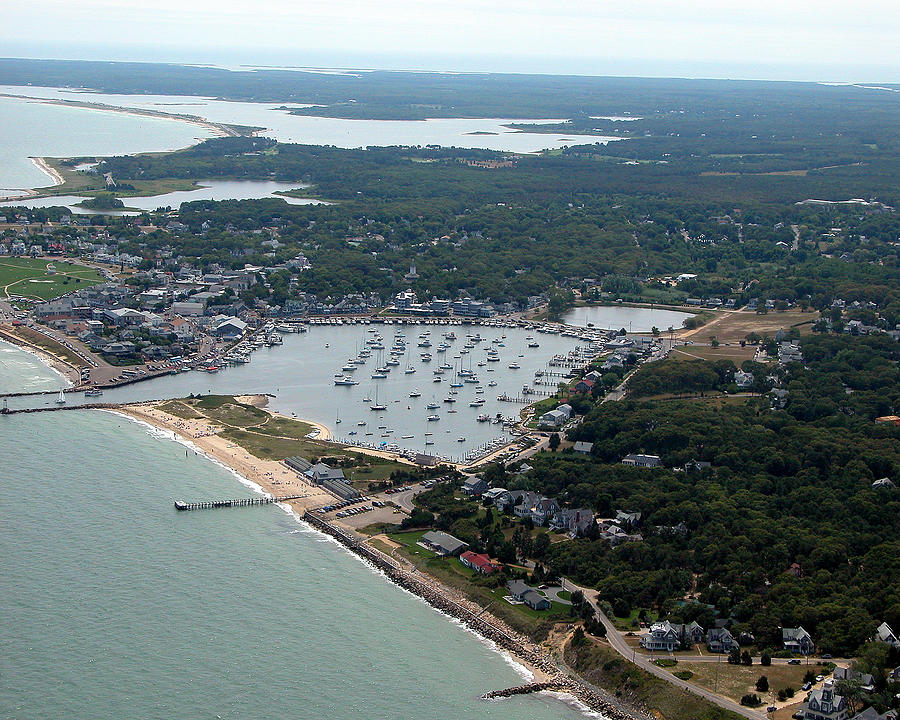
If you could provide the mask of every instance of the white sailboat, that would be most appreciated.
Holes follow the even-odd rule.
[[[56,400],[56,404],[62,405],[67,403],[62,389],[60,389],[58,397]]]

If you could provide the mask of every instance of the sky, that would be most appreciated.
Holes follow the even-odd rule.
[[[900,82],[900,54],[896,51],[900,14],[897,0],[861,0],[853,3],[828,0],[634,0],[569,0],[560,3],[541,0],[169,0],[32,0],[6,4],[0,29],[0,54],[11,57],[160,61],[227,65],[275,65],[435,70],[811,80],[843,82]]]

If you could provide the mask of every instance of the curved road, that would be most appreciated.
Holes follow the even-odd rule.
[[[596,591],[578,586],[565,579],[561,580],[563,587],[570,591],[580,590],[589,604],[593,607],[606,630],[606,638],[612,648],[624,658],[657,677],[688,692],[696,695],[718,706],[752,720],[765,720],[766,714],[748,708],[710,691],[677,678],[669,672],[653,663],[648,657],[636,653],[632,647],[628,645],[621,633],[617,630],[609,619],[601,610],[596,599]]]

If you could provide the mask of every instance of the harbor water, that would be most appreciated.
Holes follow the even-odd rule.
[[[497,400],[501,395],[519,399],[526,384],[537,392],[552,394],[561,378],[549,373],[566,374],[570,368],[549,366],[554,357],[589,345],[581,339],[520,328],[428,325],[312,325],[306,333],[284,334],[282,345],[261,348],[249,355],[251,361],[214,373],[196,371],[159,377],[151,380],[104,391],[103,397],[86,400],[119,403],[203,394],[271,393],[270,407],[286,415],[317,421],[329,427],[337,439],[379,447],[383,444],[458,460],[488,445],[511,437],[504,425],[493,422],[498,416],[517,417],[525,403]],[[403,335],[407,348],[384,378],[372,379],[380,362],[387,363],[398,332]],[[383,350],[373,349],[368,360],[354,371],[341,370],[372,340],[380,334]],[[54,405],[55,397],[9,398],[9,408]],[[335,386],[336,375],[350,377],[359,385]],[[82,394],[67,394],[69,405],[86,401]],[[477,383],[458,375],[459,370],[477,375]],[[487,362],[488,350],[494,349],[499,361]],[[370,409],[377,402],[386,408],[377,412]],[[442,341],[449,345],[445,352],[437,352]],[[458,337],[449,341],[443,336],[450,331]],[[433,357],[428,363],[421,359],[426,351]],[[467,336],[481,336],[480,343]],[[481,398],[484,404],[471,406]],[[529,402],[542,396],[532,395]]]

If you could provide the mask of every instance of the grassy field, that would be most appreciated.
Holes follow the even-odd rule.
[[[204,417],[187,404],[181,401],[173,400],[159,406],[160,409],[170,415],[184,419],[198,419]]]
[[[756,346],[748,345],[742,347],[738,344],[733,345],[714,347],[696,345],[676,348],[670,353],[670,358],[681,360],[692,360],[701,359],[710,361],[725,360],[731,360],[738,368],[744,360],[752,360],[755,354]]]
[[[766,705],[772,699],[772,694],[783,688],[791,687],[802,696],[800,689],[807,669],[804,665],[794,666],[781,664],[764,667],[757,664],[750,666],[728,664],[723,657],[721,663],[692,663],[681,660],[671,671],[688,670],[694,673],[691,682],[737,701],[746,693],[757,693]],[[763,675],[767,676],[770,689],[768,693],[758,693],[755,688],[756,680]]]
[[[566,647],[565,656],[567,663],[592,683],[607,690],[623,700],[647,709],[659,720],[741,720],[741,716],[722,709],[692,694],[687,693],[665,681],[652,675],[623,659],[605,643],[588,641],[585,645],[575,648],[570,644]],[[680,664],[675,670],[686,669]]]
[[[710,335],[714,335],[720,343],[737,344],[753,331],[761,336],[773,337],[781,329],[787,330],[796,326],[803,335],[812,332],[812,325],[818,317],[817,313],[795,310],[782,312],[772,312],[762,315],[752,312],[734,312],[720,315],[699,329],[693,337],[706,342]]]
[[[505,587],[492,587],[479,583],[484,579],[477,572],[463,565],[458,558],[442,557],[416,544],[427,530],[389,533],[390,539],[402,546],[395,552],[414,563],[421,569],[445,584],[459,590],[511,626],[537,640],[545,638],[556,622],[566,622],[572,620],[568,606],[552,601],[550,610],[536,611],[525,605],[512,605],[503,598],[508,593]]]
[[[263,424],[253,430],[264,432],[268,434],[300,439],[304,438],[313,431],[313,427],[307,423],[301,421],[284,418],[269,416],[269,419]]]
[[[0,259],[0,297],[6,299],[17,296],[35,300],[49,300],[75,290],[88,287],[103,281],[99,272],[91,268],[61,260],[50,260],[35,258],[5,257]],[[51,263],[55,268],[55,274],[48,274],[48,267]]]
[[[220,435],[240,446],[259,459],[278,460],[297,455],[307,458],[330,458],[351,459],[357,466],[344,469],[345,475],[352,484],[365,491],[369,483],[384,480],[394,471],[408,466],[391,460],[346,450],[343,446],[312,440],[306,437],[314,428],[306,422],[283,417],[278,417],[251,405],[237,402],[231,395],[208,395],[197,398],[188,398],[170,401],[160,406],[163,411],[185,419],[206,418],[225,427]]]
[[[638,627],[637,623],[641,608],[633,608],[628,617],[620,617],[613,614],[610,618],[617,629],[624,632],[631,631],[636,631]],[[646,610],[646,622],[650,623],[655,622],[658,618],[658,614],[654,611]]]

